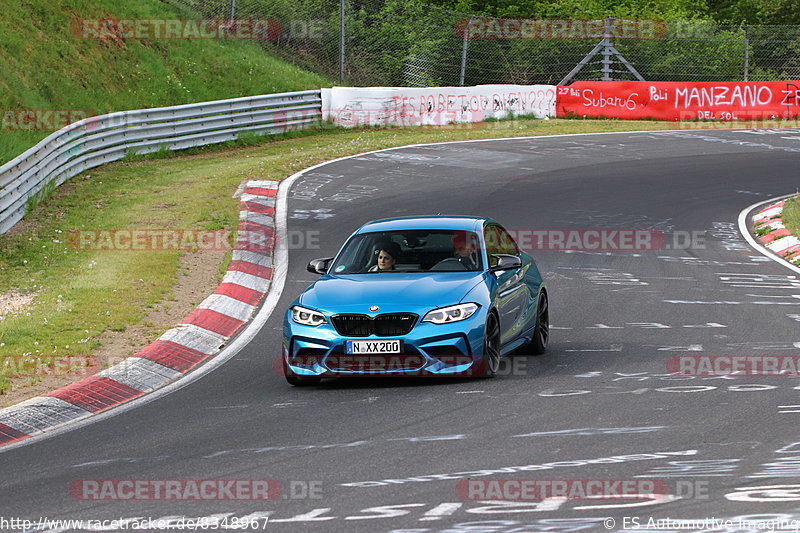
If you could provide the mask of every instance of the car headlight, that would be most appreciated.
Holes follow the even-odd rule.
[[[476,303],[465,303],[432,310],[427,313],[422,320],[422,322],[431,322],[437,324],[442,324],[460,321],[468,318],[474,314],[479,307]]]
[[[293,321],[299,324],[316,327],[327,322],[327,321],[323,314],[313,310],[298,306],[295,306],[291,308]]]

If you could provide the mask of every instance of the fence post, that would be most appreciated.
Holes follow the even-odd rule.
[[[474,17],[474,15],[470,15],[469,22],[468,20],[467,24],[464,29],[462,48],[461,67],[460,71],[459,86],[464,86],[465,78],[465,73],[468,51],[468,42],[469,30]]]
[[[745,25],[745,47],[744,70],[744,82],[748,81],[749,73],[749,46],[750,42],[749,35],[749,25]]]
[[[344,86],[345,80],[345,31],[346,27],[345,22],[345,0],[340,0],[340,28],[339,51],[339,84]]]
[[[236,0],[231,0],[230,3],[230,12],[229,16],[230,24],[233,25],[235,21]]]

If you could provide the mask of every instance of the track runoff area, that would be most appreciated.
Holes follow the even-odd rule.
[[[279,301],[257,335],[224,364],[188,385],[139,406],[67,432],[2,452],[2,531],[114,531],[200,528],[283,531],[430,533],[620,531],[794,531],[800,519],[798,374],[763,372],[764,365],[800,358],[800,282],[795,273],[760,253],[741,236],[737,218],[746,207],[795,191],[800,133],[792,130],[692,130],[498,140],[418,146],[358,155],[312,169],[293,180],[281,220],[287,241],[288,268]],[[310,259],[332,255],[353,229],[374,218],[434,213],[491,216],[513,231],[534,256],[548,284],[551,305],[551,346],[544,356],[513,355],[494,379],[343,379],[308,388],[291,388],[271,364],[280,353],[283,314],[291,301],[315,278],[304,269]],[[721,357],[759,361],[733,376],[714,373]]]

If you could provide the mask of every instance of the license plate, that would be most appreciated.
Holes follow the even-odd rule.
[[[350,340],[346,341],[346,354],[398,354],[402,353],[402,340],[370,340],[358,341]]]

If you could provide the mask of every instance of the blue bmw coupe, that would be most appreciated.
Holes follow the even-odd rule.
[[[369,222],[354,232],[335,257],[312,260],[307,269],[322,276],[296,299],[286,313],[283,334],[283,372],[290,384],[298,386],[318,384],[322,378],[350,376],[493,376],[499,368],[501,357],[523,346],[528,354],[541,354],[546,350],[549,336],[548,294],[533,257],[519,250],[512,236],[497,222],[488,218],[460,216],[426,216],[387,219]]]

